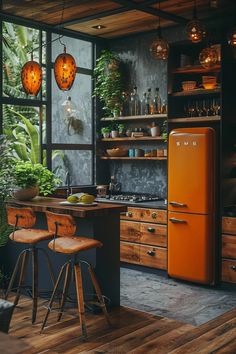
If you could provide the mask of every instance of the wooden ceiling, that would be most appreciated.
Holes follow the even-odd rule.
[[[157,26],[158,16],[160,15],[162,28],[182,23],[183,27],[192,16],[194,0],[114,0],[110,1],[106,0],[10,0],[3,0],[1,3],[1,12],[31,20],[36,20],[45,24],[55,26],[55,28],[64,28],[83,33],[109,39],[136,33],[154,30]],[[206,19],[229,13],[235,4],[235,0],[197,0],[198,17]],[[96,26],[101,26],[100,30]]]

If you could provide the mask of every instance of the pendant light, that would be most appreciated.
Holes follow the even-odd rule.
[[[197,15],[197,7],[196,0],[194,0],[193,17],[193,19],[187,23],[186,28],[186,32],[189,40],[193,43],[197,43],[201,42],[204,37],[205,37],[206,33],[205,27],[202,23],[202,22],[198,20]]]
[[[228,43],[231,47],[236,48],[236,28],[233,28],[230,32],[228,36]]]
[[[212,47],[208,46],[208,47],[203,49],[200,54],[199,57],[199,61],[202,66],[207,69],[209,69],[213,67],[217,64],[218,60],[218,54],[216,49]]]
[[[37,96],[41,88],[42,84],[42,69],[39,63],[33,60],[33,53],[31,53],[31,60],[27,62],[26,62],[22,68],[21,75],[21,79],[23,88],[27,95]]]
[[[64,47],[64,51],[63,53],[58,55],[55,61],[54,66],[54,73],[56,82],[60,90],[65,91],[66,91],[70,90],[74,82],[76,74],[76,64],[75,60],[72,55],[66,52],[66,47],[63,43]],[[62,44],[60,40],[59,38],[60,43]]]
[[[150,47],[150,51],[153,58],[160,60],[167,60],[169,55],[169,45],[167,41],[162,37],[161,25],[160,24],[160,15],[158,19],[157,38],[152,43]],[[160,9],[160,1],[159,3],[159,11]]]

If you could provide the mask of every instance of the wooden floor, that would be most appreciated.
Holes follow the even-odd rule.
[[[140,354],[154,353],[191,354],[197,353],[204,354],[212,353],[217,354],[236,354],[236,309],[232,310],[217,318],[198,327],[193,326],[175,321],[176,320],[156,316],[135,310],[122,307],[118,309],[114,309],[110,314],[113,325],[112,329],[107,328],[107,325],[102,315],[93,315],[88,313],[87,320],[89,337],[87,342],[82,341],[80,335],[80,328],[76,310],[71,309],[66,311],[62,318],[61,322],[56,322],[57,312],[52,312],[49,318],[49,326],[46,327],[43,334],[39,334],[40,326],[45,312],[41,299],[39,307],[37,323],[32,326],[30,321],[31,311],[31,299],[22,296],[19,306],[15,310],[11,324],[10,335],[21,339],[32,347],[26,354],[34,354],[38,353],[53,354],[59,353],[68,354],[89,353],[93,354],[112,353],[121,354],[125,353]]]

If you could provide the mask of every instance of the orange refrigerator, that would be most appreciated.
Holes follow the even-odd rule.
[[[168,165],[168,274],[172,277],[198,283],[207,284],[214,284],[215,280],[215,244],[216,240],[214,227],[215,223],[215,131],[211,128],[200,127],[198,128],[182,128],[171,131],[169,138]]]

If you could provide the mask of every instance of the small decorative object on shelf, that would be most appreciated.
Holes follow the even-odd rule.
[[[228,37],[228,44],[233,47],[236,48],[236,27],[234,28],[229,32]]]
[[[213,67],[217,64],[218,60],[218,54],[215,48],[209,47],[207,47],[202,50],[199,56],[199,59],[200,63],[203,67],[208,69]]]
[[[151,136],[153,137],[160,136],[160,127],[154,122],[152,122],[150,129]]]
[[[101,133],[103,136],[103,138],[109,138],[110,137],[110,133],[111,131],[110,127],[105,127],[101,128]]]

